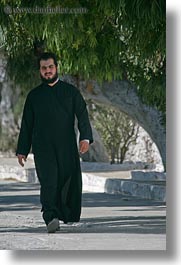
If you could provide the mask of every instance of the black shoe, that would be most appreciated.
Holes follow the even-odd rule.
[[[56,218],[55,218],[47,225],[47,229],[48,233],[55,233],[59,228],[59,220]]]

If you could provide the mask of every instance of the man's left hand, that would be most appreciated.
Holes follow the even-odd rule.
[[[81,154],[82,154],[86,153],[89,149],[89,143],[87,141],[83,140],[81,142],[80,140],[79,146],[79,150]]]

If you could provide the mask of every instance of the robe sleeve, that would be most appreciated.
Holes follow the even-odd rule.
[[[26,100],[25,102],[22,119],[21,123],[21,127],[17,146],[16,155],[21,154],[27,156],[30,151],[32,142],[32,137],[34,120],[34,116],[29,95],[28,95]]]
[[[93,143],[93,140],[92,131],[88,115],[88,113],[85,100],[83,98],[80,92],[77,90],[76,92],[74,105],[75,107],[75,114],[77,118],[78,122],[78,128],[80,133],[79,142],[86,139],[89,140],[89,144]]]

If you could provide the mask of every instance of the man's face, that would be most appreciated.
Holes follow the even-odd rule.
[[[50,58],[50,59],[45,60],[41,60],[40,63],[40,74],[42,81],[48,84],[54,83],[57,79],[58,77],[57,68],[55,64],[54,65],[54,60]]]

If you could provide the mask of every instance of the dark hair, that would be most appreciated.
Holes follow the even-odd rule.
[[[54,60],[54,64],[55,64],[57,68],[58,62],[57,64],[57,59],[55,54],[51,52],[47,52],[43,53],[39,56],[38,61],[38,68],[40,68],[40,61],[43,60],[53,59]]]

